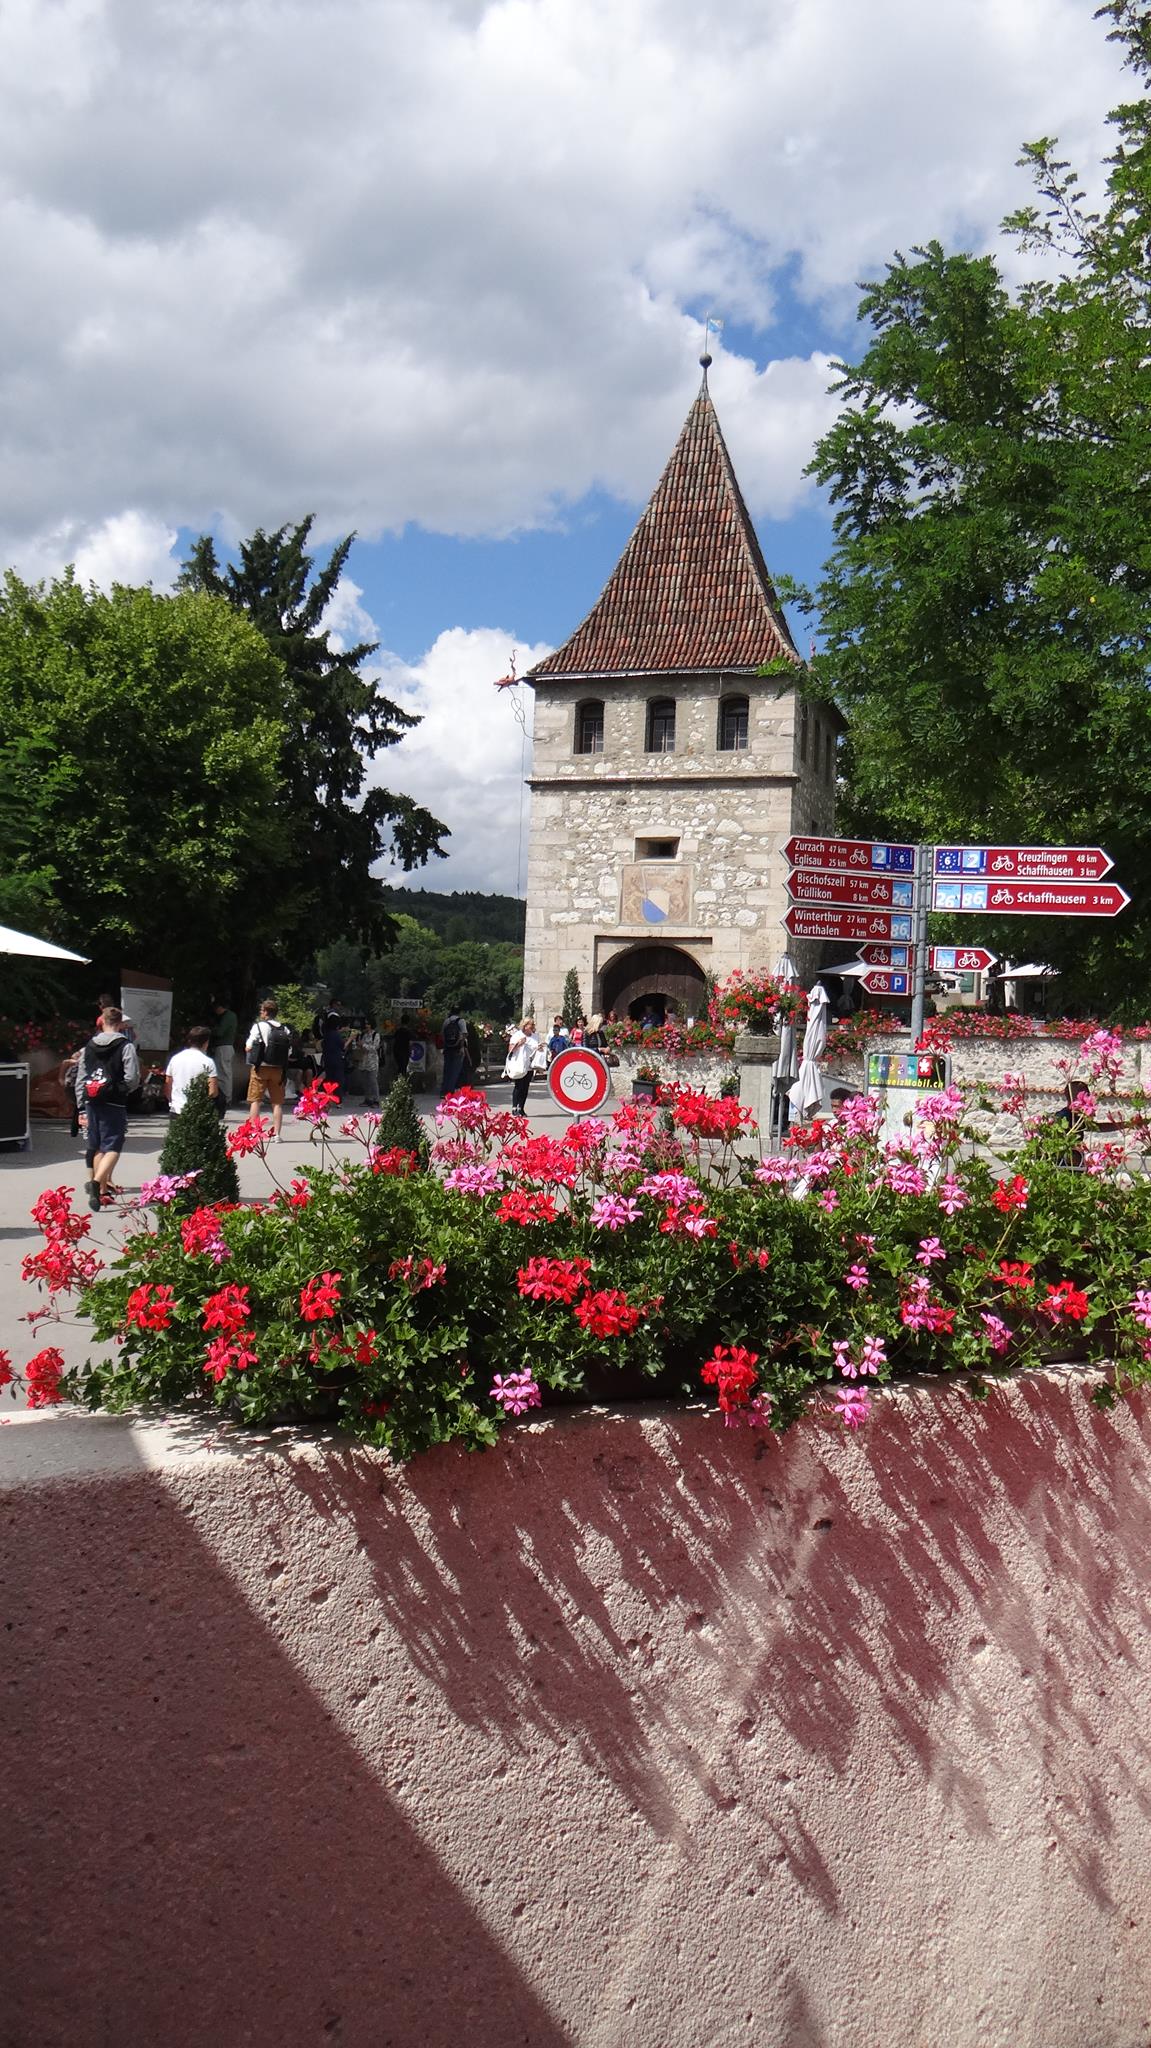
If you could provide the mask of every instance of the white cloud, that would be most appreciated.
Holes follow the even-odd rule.
[[[181,524],[245,531],[317,511],[319,539],[354,525],[369,535],[417,521],[438,531],[497,535],[550,519],[595,484],[640,499],[658,472],[691,395],[700,308],[708,302],[743,322],[770,323],[790,290],[806,301],[831,353],[849,333],[855,281],[899,247],[932,235],[984,242],[1027,187],[1011,165],[1024,138],[1054,131],[1087,166],[1102,153],[1104,112],[1121,94],[1117,57],[1081,0],[771,0],[731,0],[702,19],[692,0],[225,0],[9,0],[0,14],[0,420],[10,538],[34,550],[60,529],[87,537],[124,514],[158,533]],[[714,380],[733,443],[752,450],[749,498],[764,509],[788,509],[825,406],[821,356],[781,335],[772,365],[721,357]]]
[[[545,643],[527,647],[502,629],[452,629],[442,632],[425,655],[414,665],[389,659],[380,673],[385,692],[422,718],[421,725],[375,759],[370,781],[413,796],[451,829],[447,860],[435,860],[412,874],[388,873],[387,880],[438,890],[475,890],[522,895],[526,883],[528,794],[523,781],[529,770],[533,700],[530,688],[497,690],[495,681],[508,674],[512,653],[520,676],[552,649]]]
[[[26,537],[14,533],[3,555],[4,562],[29,582],[52,579],[72,564],[79,582],[107,590],[117,583],[133,586],[150,584],[158,590],[170,590],[181,567],[176,555],[177,531],[154,516],[131,508],[94,523],[67,521]],[[0,549],[6,538],[0,528]]]

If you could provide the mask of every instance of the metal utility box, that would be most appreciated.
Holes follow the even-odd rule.
[[[0,1143],[26,1142],[30,1132],[30,1070],[27,1063],[0,1064]]]

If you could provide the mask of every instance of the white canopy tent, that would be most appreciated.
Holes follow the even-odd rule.
[[[87,956],[82,956],[46,941],[0,925],[0,955],[14,956],[71,962],[79,964],[88,964]]]

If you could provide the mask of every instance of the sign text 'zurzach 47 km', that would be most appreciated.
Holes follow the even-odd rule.
[[[783,848],[783,856],[793,868],[820,868],[852,873],[900,873],[909,875],[914,872],[916,851],[914,845],[829,838],[812,835],[790,837]]]

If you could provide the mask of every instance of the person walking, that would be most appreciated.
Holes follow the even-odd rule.
[[[370,1018],[361,1033],[359,1042],[360,1070],[365,1106],[370,1109],[380,1109],[379,1071],[381,1051],[380,1033]]]
[[[250,1122],[258,1117],[266,1093],[271,1107],[274,1141],[282,1143],[281,1130],[285,1088],[285,1077],[291,1042],[290,1030],[278,1018],[278,1004],[271,997],[261,1004],[259,1016],[251,1028],[246,1043],[246,1052],[249,1069],[247,1096]]]
[[[223,999],[213,996],[210,1004],[213,1020],[209,1027],[208,1053],[214,1063],[219,1086],[218,1093],[218,1106],[221,1116],[225,1115],[233,1096],[235,1043],[238,1032],[238,1019],[236,1011]]]
[[[405,1077],[408,1067],[412,1043],[412,1034],[407,1025],[401,1022],[393,1032],[391,1042],[397,1077]]]
[[[321,1051],[323,1078],[336,1086],[339,1091],[338,1101],[342,1099],[346,1078],[346,1061],[341,1012],[337,1005],[332,1005],[325,1013],[322,1020]]]
[[[442,1045],[443,1061],[440,1093],[441,1097],[451,1094],[464,1085],[468,1064],[467,1034],[457,1007],[452,1007],[445,1019],[442,1032]]]
[[[510,1031],[504,1075],[513,1081],[512,1108],[516,1114],[524,1114],[537,1057],[541,1051],[540,1042],[535,1032],[534,1018],[527,1016]]]
[[[109,1195],[111,1179],[127,1134],[127,1102],[140,1083],[140,1070],[137,1049],[123,1031],[124,1017],[119,1006],[109,1005],[100,1014],[97,1033],[84,1045],[78,1064],[75,1091],[78,1108],[86,1121],[86,1158],[90,1176],[84,1186],[91,1211],[98,1212]]]
[[[201,1074],[208,1076],[208,1097],[215,1099],[219,1089],[218,1069],[210,1053],[210,1026],[196,1026],[188,1031],[185,1048],[170,1058],[165,1071],[164,1088],[172,1116],[178,1115],[184,1109],[188,1090],[194,1080]]]

